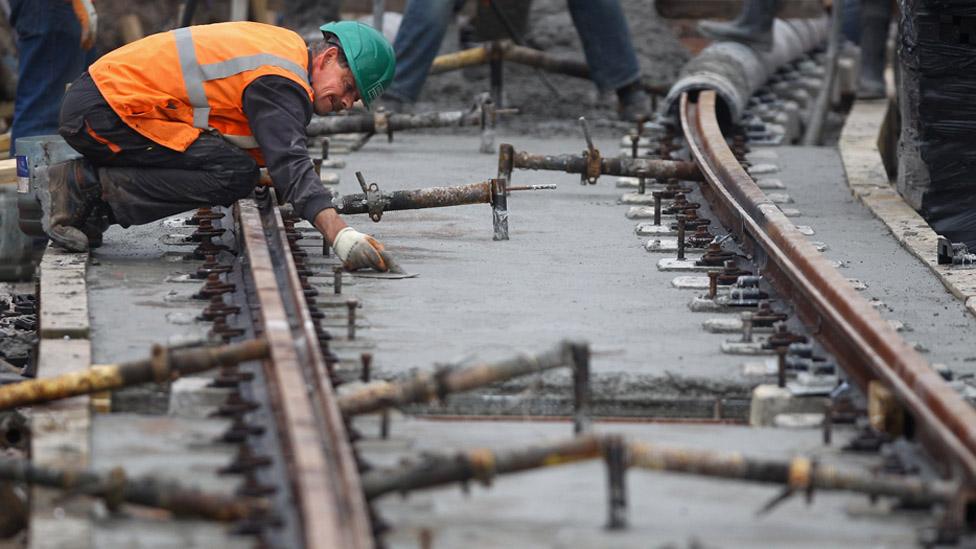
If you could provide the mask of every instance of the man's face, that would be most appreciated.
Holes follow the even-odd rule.
[[[330,47],[312,59],[313,69],[311,75],[311,83],[314,94],[314,111],[319,115],[348,109],[360,98],[351,70],[347,67],[343,67],[339,61],[338,48]]]

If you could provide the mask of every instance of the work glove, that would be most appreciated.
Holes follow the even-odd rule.
[[[86,50],[91,49],[94,45],[97,37],[98,17],[94,6],[92,0],[72,0],[73,9],[80,24],[82,32],[81,37],[81,43],[82,49]]]
[[[333,244],[334,250],[346,269],[353,271],[367,268],[371,268],[379,272],[388,272],[395,264],[392,258],[384,249],[383,245],[373,237],[360,232],[350,227],[346,227],[338,233]]]

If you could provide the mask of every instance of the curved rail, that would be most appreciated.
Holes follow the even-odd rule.
[[[259,307],[257,328],[269,342],[271,359],[264,361],[264,371],[274,405],[274,416],[285,450],[289,479],[296,502],[306,549],[349,548],[364,549],[373,547],[369,516],[356,465],[307,306],[299,276],[289,246],[280,212],[273,205],[273,191],[269,191],[268,197],[259,204],[249,199],[237,202],[237,212],[250,274]]]
[[[720,130],[715,111],[716,93],[704,90],[694,99],[687,94],[682,97],[680,111],[682,127],[693,157],[706,178],[702,189],[717,215],[761,265],[764,274],[779,292],[794,302],[801,317],[857,385],[866,392],[869,382],[877,381],[890,390],[914,420],[915,431],[938,462],[946,466],[945,473],[961,480],[960,505],[971,502],[976,478],[976,410],[948,385],[920,354],[907,344],[881,316],[809,242],[757,186],[735,158]]]

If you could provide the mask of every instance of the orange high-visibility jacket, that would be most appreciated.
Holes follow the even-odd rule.
[[[91,66],[89,71],[96,85],[110,106],[127,125],[145,137],[168,148],[183,152],[205,129],[214,129],[234,144],[246,149],[260,160],[260,152],[243,109],[243,92],[254,79],[268,75],[285,77],[301,85],[313,100],[314,95],[308,79],[308,52],[306,44],[298,34],[283,28],[252,22],[232,22],[182,28],[149,36],[108,53]]]

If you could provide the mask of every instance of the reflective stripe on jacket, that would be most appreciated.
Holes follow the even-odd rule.
[[[91,66],[89,71],[97,87],[112,108],[127,125],[150,140],[177,151],[184,151],[205,129],[214,129],[236,145],[259,152],[242,105],[244,89],[256,78],[268,75],[285,77],[301,85],[313,101],[313,92],[308,80],[308,50],[302,38],[292,31],[271,25],[249,22],[232,22],[182,28],[150,36],[108,53]]]

